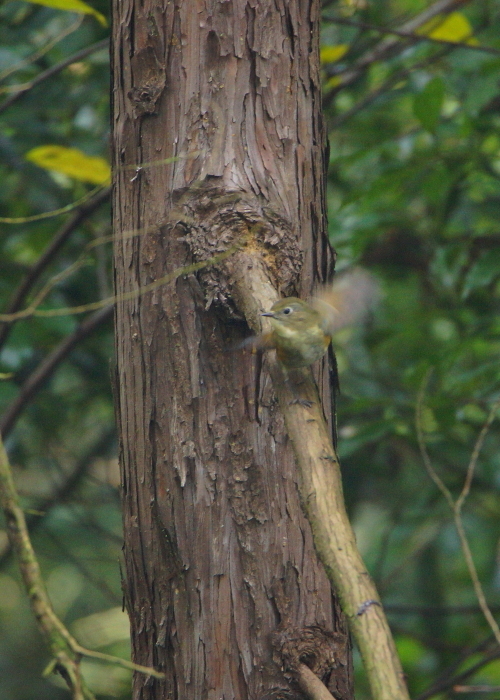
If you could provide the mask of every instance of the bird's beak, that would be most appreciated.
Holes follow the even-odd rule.
[[[261,314],[261,316],[270,317],[274,317],[274,314],[271,312],[265,312]]]

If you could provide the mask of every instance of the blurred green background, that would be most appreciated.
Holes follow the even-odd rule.
[[[330,235],[340,270],[359,263],[379,279],[384,296],[366,327],[340,334],[335,343],[340,367],[339,444],[347,503],[361,550],[386,606],[413,697],[485,697],[477,686],[500,687],[500,652],[479,609],[448,505],[426,472],[418,446],[415,422],[417,394],[428,376],[421,427],[433,465],[455,498],[460,493],[476,440],[500,391],[500,8],[498,3],[472,0],[447,17],[437,17],[412,38],[376,31],[373,27],[399,30],[429,5],[419,0],[342,0],[324,3],[322,33],[322,64],[326,118],[330,142],[328,193]],[[128,658],[128,621],[121,609],[119,480],[111,387],[113,348],[111,317],[96,320],[95,327],[68,351],[68,338],[74,337],[85,315],[20,319],[0,341],[0,416],[9,417],[5,438],[32,532],[33,540],[55,608],[83,645]],[[35,3],[13,0],[0,7],[0,309],[6,310],[23,277],[31,271],[56,235],[63,236],[73,211],[54,218],[8,223],[7,218],[36,216],[82,199],[106,179],[109,145],[109,66],[107,49],[98,43],[110,35],[100,16],[63,11]],[[4,532],[0,530],[0,697],[4,700],[58,700],[69,696],[60,681],[40,676],[49,659],[28,608]],[[44,309],[87,304],[112,294],[110,247],[98,239],[110,233],[109,203],[103,191],[99,205],[71,230],[37,278],[20,308],[24,308],[47,283],[79,259],[83,266],[53,285],[43,303]],[[493,613],[500,611],[500,431],[497,419],[486,436],[462,518],[485,594]],[[90,685],[102,698],[130,698],[128,671],[85,660],[84,669]],[[357,698],[368,698],[363,670],[356,656]],[[71,57],[65,68],[37,84],[44,72]],[[95,0],[91,7],[108,17],[107,2]],[[36,372],[46,372],[42,383],[29,393]],[[394,38],[391,50],[380,50],[387,37]],[[452,692],[456,685],[469,686],[469,692]],[[78,52],[96,45],[83,59]]]

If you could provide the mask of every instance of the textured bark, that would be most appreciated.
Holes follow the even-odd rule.
[[[320,110],[317,2],[268,1],[189,2],[114,0],[114,198],[116,289],[118,294],[134,291],[195,260],[202,260],[246,241],[246,256],[236,255],[224,265],[184,277],[147,294],[116,304],[118,381],[117,392],[123,483],[127,607],[130,613],[134,661],[165,671],[165,681],[135,677],[134,699],[229,700],[303,698],[297,667],[303,661],[322,678],[337,698],[351,698],[351,672],[345,625],[324,570],[314,551],[310,527],[300,509],[296,465],[266,369],[252,355],[229,351],[246,332],[232,295],[235,279],[254,244],[266,253],[270,276],[281,292],[307,295],[315,281],[324,281],[330,274],[334,260],[325,238],[324,169],[324,136]],[[281,651],[283,637],[311,643],[294,664]],[[319,388],[328,386],[328,371],[318,370]]]

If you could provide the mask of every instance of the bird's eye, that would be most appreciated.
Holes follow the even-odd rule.
[[[285,307],[287,308],[283,309],[283,314],[287,315],[291,313],[292,312],[292,308],[290,307]]]

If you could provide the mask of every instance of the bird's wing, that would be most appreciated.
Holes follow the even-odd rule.
[[[366,316],[377,304],[381,296],[380,287],[373,275],[359,268],[353,268],[352,270],[339,274],[332,285],[321,289],[311,300],[311,304],[322,314],[325,333],[332,335],[343,328],[363,321]]]

